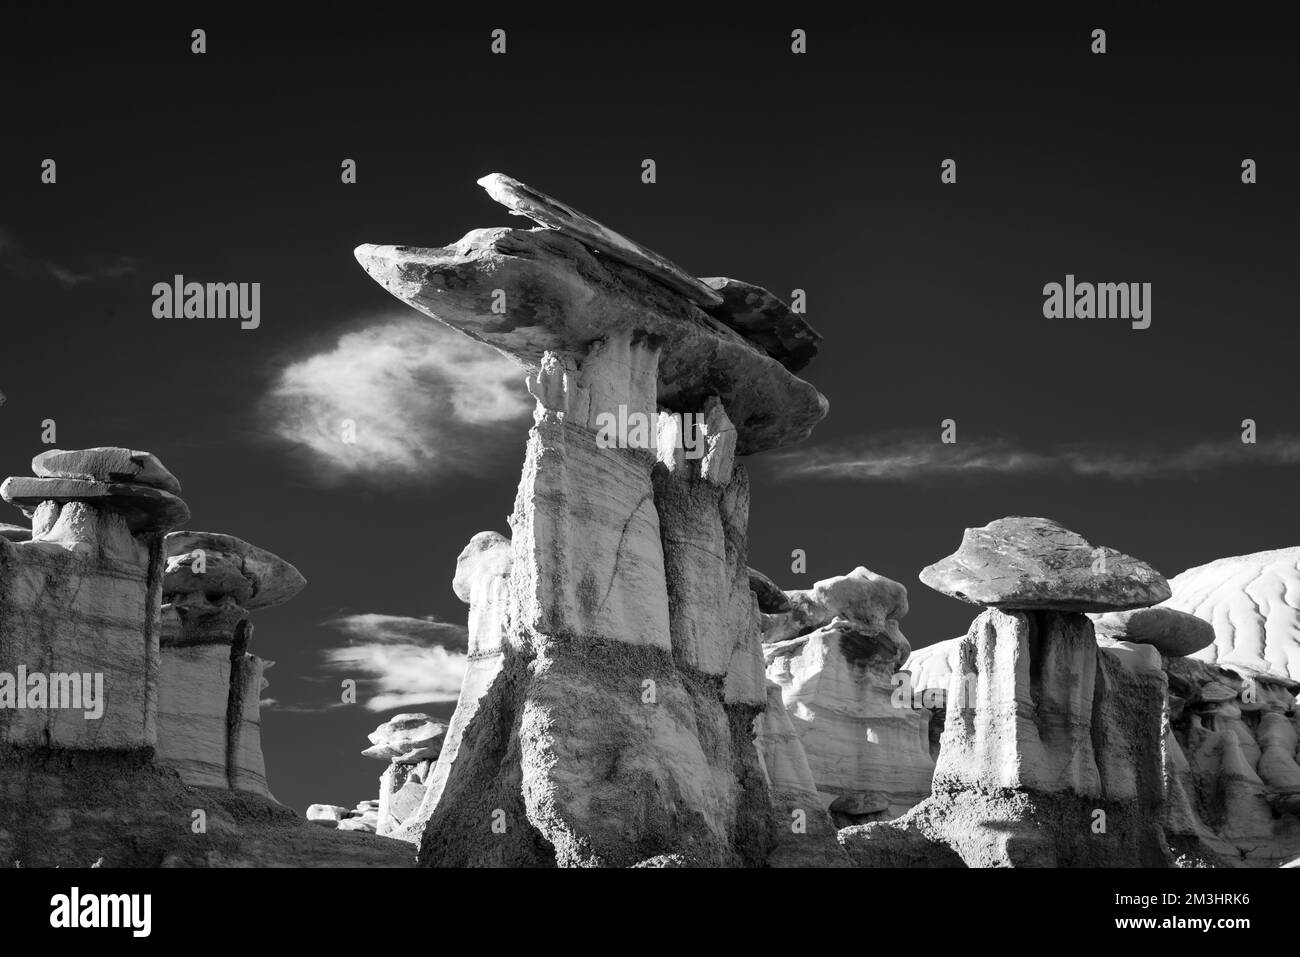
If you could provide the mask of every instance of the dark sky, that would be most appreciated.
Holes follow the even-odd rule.
[[[913,610],[902,626],[915,647],[961,633],[975,611],[919,585],[917,571],[956,548],[963,528],[1011,514],[1044,515],[1172,574],[1217,557],[1296,544],[1296,231],[1300,175],[1293,38],[1268,17],[1231,8],[1119,14],[1092,6],[1026,18],[922,9],[910,21],[873,14],[859,23],[803,3],[776,14],[656,4],[545,16],[496,4],[307,6],[300,15],[185,11],[7,12],[0,47],[3,99],[0,226],[0,473],[27,474],[44,418],[56,419],[60,448],[118,445],[151,450],[182,480],[196,528],[239,535],[296,563],[311,584],[290,604],[258,614],[252,650],[274,661],[263,740],[272,791],[291,807],[376,797],[380,764],[360,757],[366,733],[391,713],[334,707],[340,674],[325,668],[322,652],[346,642],[326,621],[361,613],[465,621],[450,585],[456,554],[478,530],[507,530],[528,419],[485,428],[473,470],[339,476],[307,450],[280,439],[266,397],[283,371],[401,307],[358,268],[350,251],[361,242],[445,245],[476,226],[517,225],[474,181],[500,170],[564,200],[701,275],[731,275],[787,295],[803,287],[824,351],[803,374],[831,399],[831,414],[801,449],[840,459],[862,447],[920,450],[920,464],[879,480],[809,478],[790,457],[752,460],[751,563],[792,588],[863,565],[907,584]],[[242,332],[235,321],[154,319],[151,286],[178,273],[200,281],[262,282],[262,327]],[[1041,287],[1070,273],[1083,280],[1152,283],[1153,326],[1137,332],[1120,320],[1045,320]],[[1123,479],[1077,467],[1093,459],[1135,465]],[[945,457],[984,449],[995,464],[957,469]],[[943,418],[958,420],[958,446],[938,445]],[[791,28],[809,30],[809,54],[789,53]],[[508,54],[488,54],[492,28],[508,30]],[[342,158],[359,161],[358,185],[339,183]],[[1108,30],[1108,54],[1088,52],[1093,27]],[[1258,445],[1237,442],[1245,417],[1258,421]],[[189,53],[192,28],[207,29],[208,54]],[[789,574],[791,549],[807,550],[807,575]],[[958,184],[940,185],[939,163],[957,159]],[[58,160],[57,185],[39,183],[43,158]],[[1242,158],[1258,161],[1258,184],[1240,183]],[[639,181],[643,158],[656,159],[658,183]]]

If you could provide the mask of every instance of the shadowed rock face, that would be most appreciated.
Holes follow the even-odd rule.
[[[1215,636],[1213,627],[1207,622],[1190,614],[1163,607],[1151,607],[1091,616],[1098,636],[1140,644],[1149,644],[1163,655],[1174,657],[1190,655],[1212,644]]]
[[[959,551],[921,571],[922,582],[945,594],[975,604],[1006,609],[1046,609],[1081,612],[1111,612],[1157,604],[1170,596],[1169,586],[1162,576],[1147,564],[1108,547],[1094,547],[1081,536],[1045,518],[1002,518],[982,528],[966,529]]]

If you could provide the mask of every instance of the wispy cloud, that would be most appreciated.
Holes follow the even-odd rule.
[[[466,669],[467,634],[464,626],[440,621],[433,617],[415,618],[370,613],[347,616],[323,622],[349,639],[346,645],[325,650],[324,656],[329,669],[357,678],[359,688],[365,692],[364,707],[375,712],[457,700]]]
[[[67,288],[85,283],[118,279],[138,272],[138,262],[129,256],[118,256],[109,261],[85,265],[80,268],[75,268],[28,253],[8,229],[0,225],[0,264],[8,271],[21,275],[52,278]]]
[[[934,438],[892,434],[848,446],[833,448],[791,449],[766,457],[781,479],[829,479],[871,481],[990,477],[1012,475],[1059,474],[1122,480],[1159,478],[1240,467],[1300,464],[1300,437],[1284,436],[1249,444],[1233,439],[1159,448],[1148,447],[1129,449],[1100,445],[1076,445],[1046,450],[1027,449],[1009,441],[961,441],[946,446]]]
[[[379,316],[359,329],[342,335],[331,349],[296,360],[278,375],[263,403],[262,414],[270,432],[307,450],[335,476],[359,475],[381,480],[422,478],[451,472],[480,473],[500,450],[508,435],[518,438],[516,426],[532,407],[523,384],[524,370],[508,358],[431,320],[412,314]]]

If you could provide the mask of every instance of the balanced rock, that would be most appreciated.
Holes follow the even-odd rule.
[[[446,726],[431,719],[427,714],[397,714],[368,735],[372,745],[363,752],[364,756],[405,764],[413,764],[436,759],[440,751]]]
[[[1215,638],[1214,626],[1194,615],[1169,608],[1159,606],[1091,615],[1097,636],[1153,646],[1163,655],[1173,657],[1190,655],[1212,644]]]
[[[1300,681],[1300,546],[1220,559],[1182,572],[1169,581],[1173,593],[1163,606],[1190,613],[1212,624],[1215,633],[1213,644],[1193,653],[1196,658],[1247,673]]]
[[[120,482],[152,486],[176,495],[181,495],[181,486],[177,478],[164,467],[157,457],[150,453],[113,447],[103,447],[83,450],[50,450],[35,457],[32,462],[33,475],[44,477],[71,478],[97,482]]]
[[[899,583],[859,566],[846,575],[829,578],[813,584],[812,595],[833,617],[840,616],[874,629],[885,629],[889,620],[899,620],[906,616],[909,611],[906,588]]]
[[[958,551],[921,571],[920,580],[935,590],[970,603],[1003,609],[1091,612],[1119,611],[1157,604],[1171,595],[1167,581],[1146,563],[1108,547],[1094,547],[1081,536],[1046,518],[1013,517],[1000,519],[980,528],[967,528]]]
[[[245,609],[261,609],[281,604],[289,600],[305,587],[306,581],[293,565],[266,550],[230,535],[209,532],[183,531],[167,535],[167,564],[164,589],[175,595],[198,593],[213,599],[228,596]]]

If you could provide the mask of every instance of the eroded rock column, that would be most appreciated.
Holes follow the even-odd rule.
[[[51,450],[33,459],[34,478],[10,477],[0,489],[0,495],[32,518],[29,542],[0,537],[0,689],[6,705],[0,709],[0,742],[28,748],[113,749],[152,749],[157,743],[156,717],[164,533],[190,516],[177,480],[150,454],[115,447],[74,451]]]
[[[281,604],[294,596],[306,583],[296,568],[274,555],[230,535],[187,531],[167,535],[158,716],[158,757],[161,762],[177,769],[188,784],[248,791],[270,797],[260,739],[260,698],[266,683],[264,673],[273,663],[247,651],[253,634],[249,611]]]

